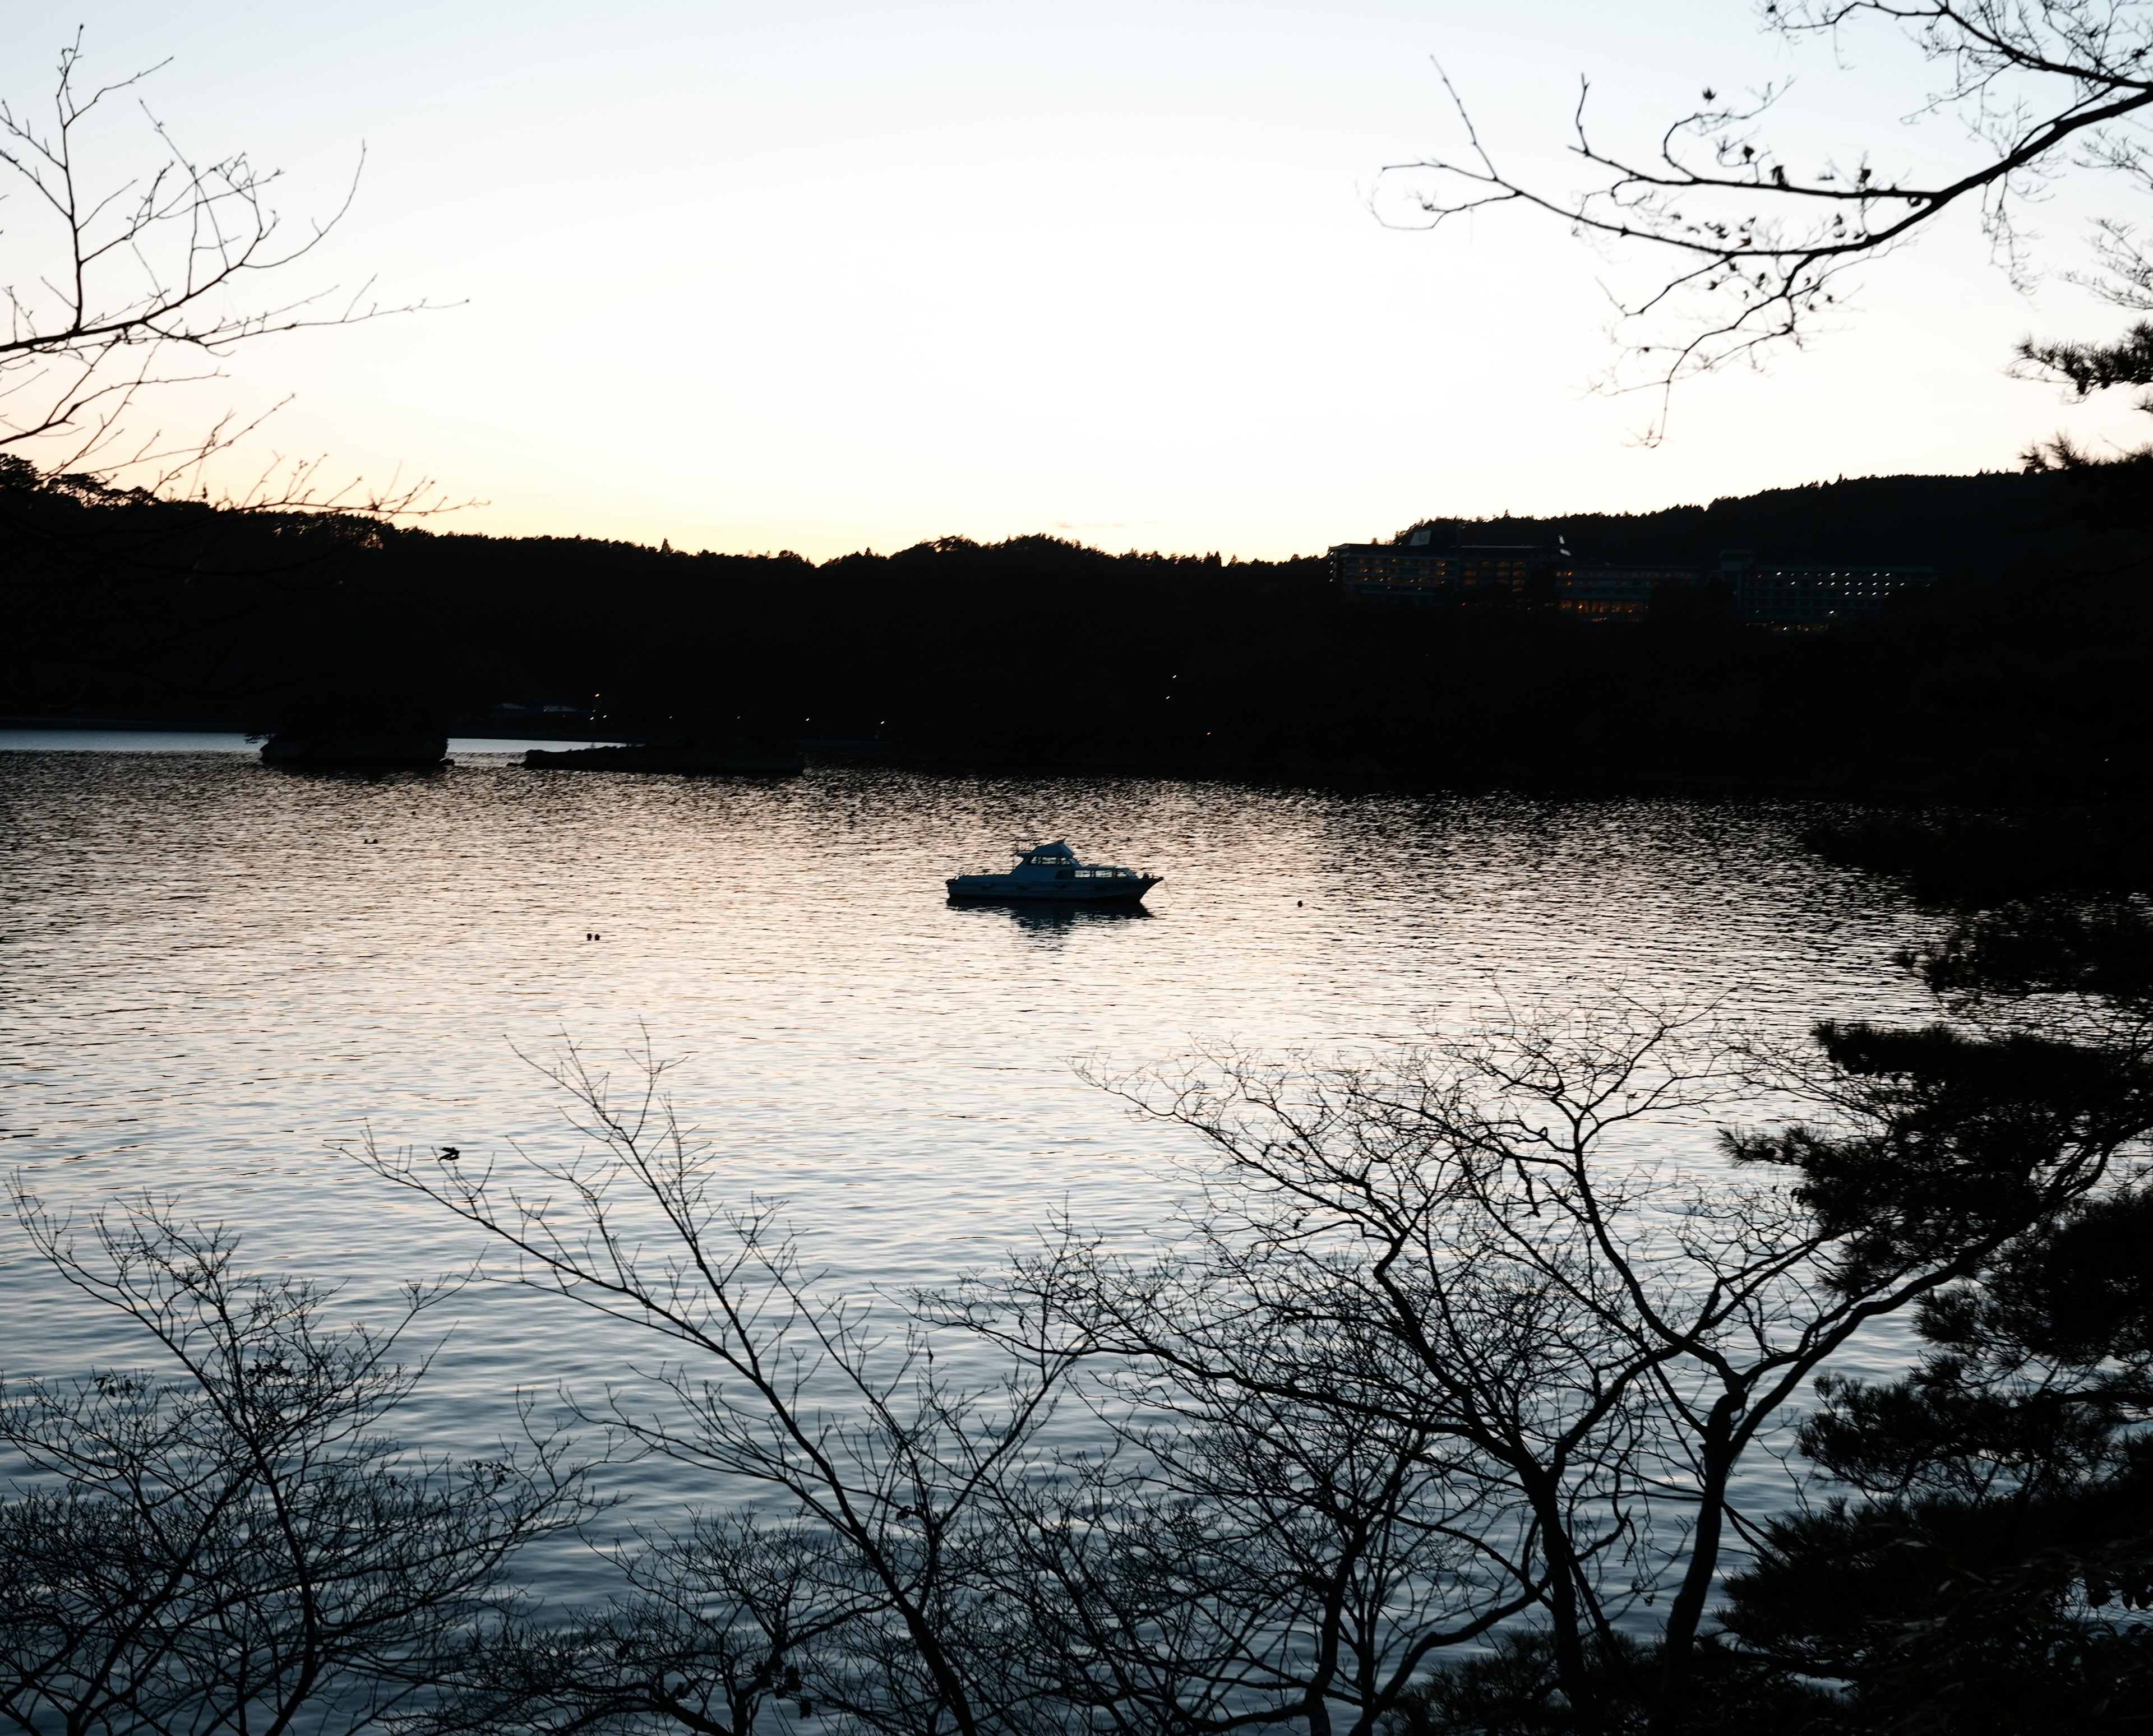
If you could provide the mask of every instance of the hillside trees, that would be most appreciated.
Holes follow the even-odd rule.
[[[99,83],[79,32],[60,52],[48,104],[0,99],[0,291],[8,317],[0,333],[0,531],[10,546],[0,577],[13,629],[11,662],[38,671],[27,698],[134,688],[138,715],[228,718],[244,710],[204,677],[264,610],[274,615],[294,592],[331,593],[350,576],[354,550],[377,546],[383,521],[444,510],[447,505],[429,478],[337,480],[324,458],[250,457],[247,444],[273,410],[223,413],[176,433],[167,418],[175,393],[214,381],[234,352],[303,330],[351,326],[425,305],[384,306],[371,288],[304,282],[352,206],[358,173],[328,215],[294,226],[274,208],[279,171],[261,168],[243,150],[201,157],[146,105],[145,88],[160,66]],[[430,671],[409,676],[394,655],[337,656],[333,647],[283,647],[282,678],[303,688],[396,688],[400,703],[439,706]],[[237,594],[198,589],[219,576],[238,580]],[[278,677],[257,670],[252,685],[272,685]]]

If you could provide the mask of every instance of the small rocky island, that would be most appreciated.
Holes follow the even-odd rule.
[[[260,753],[263,763],[290,768],[426,769],[440,766],[447,757],[447,736],[419,728],[318,727],[278,730],[269,735]]]

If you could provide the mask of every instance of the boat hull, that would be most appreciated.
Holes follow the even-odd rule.
[[[959,876],[945,881],[949,899],[955,902],[1043,902],[1095,905],[1138,903],[1159,881],[1158,877],[1138,877],[1126,881],[1092,881],[1021,880],[1011,876]]]

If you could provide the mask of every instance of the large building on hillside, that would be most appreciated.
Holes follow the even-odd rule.
[[[1523,597],[1529,594],[1532,581],[1543,576],[1563,551],[1554,546],[1497,545],[1435,546],[1428,530],[1418,530],[1401,544],[1340,545],[1329,551],[1333,582],[1355,591],[1439,600],[1462,600],[1472,594]]]
[[[1727,586],[1739,620],[1782,628],[1815,627],[1876,615],[1890,597],[1906,589],[1934,582],[1935,568],[1854,562],[1809,565],[1759,565],[1751,550],[1723,550],[1718,567],[1654,562],[1616,564],[1582,561],[1562,545],[1439,545],[1428,530],[1418,530],[1400,542],[1338,545],[1329,551],[1332,582],[1351,592],[1433,603],[1513,602],[1606,620],[1643,619],[1668,588],[1696,588],[1715,582]]]
[[[1701,568],[1668,564],[1598,565],[1568,559],[1551,574],[1551,603],[1560,611],[1600,618],[1641,618],[1649,613],[1657,596],[1665,586],[1697,587],[1708,576]]]
[[[1745,620],[1790,627],[1816,626],[1877,615],[1891,596],[1908,588],[1933,584],[1937,570],[1925,566],[1879,566],[1853,562],[1797,566],[1759,565],[1750,550],[1723,551],[1719,576],[1733,587],[1738,616]]]

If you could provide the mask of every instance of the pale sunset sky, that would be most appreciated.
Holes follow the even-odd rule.
[[[204,157],[239,149],[288,172],[276,202],[289,225],[333,209],[363,142],[368,162],[351,218],[289,287],[377,281],[381,299],[457,304],[358,328],[277,338],[232,357],[223,380],[166,400],[166,425],[292,398],[257,449],[328,455],[338,472],[425,474],[476,505],[440,526],[828,555],[934,537],[1051,531],[1102,546],[1276,556],[1388,533],[1423,515],[1640,510],[1843,475],[2007,468],[2030,440],[2063,428],[2095,443],[2153,435],[2123,396],[2084,408],[2004,371],[2019,336],[2109,336],[2126,319],[2053,277],[2029,298],[1992,266],[1970,212],[1863,275],[1856,305],[1807,350],[1687,388],[1663,445],[1636,443],[1648,407],[1588,391],[1611,358],[1602,281],[1636,282],[1647,264],[1602,256],[1550,221],[1501,211],[1433,235],[1388,227],[1370,210],[1380,168],[1458,143],[1432,58],[1443,62],[1503,158],[1560,190],[1580,178],[1560,152],[1580,73],[1611,139],[1640,145],[1708,84],[1736,89],[1792,75],[1787,135],[1818,151],[1927,164],[1964,149],[1953,122],[1905,123],[1934,79],[1882,33],[1796,53],[1763,33],[1744,0],[1561,0],[919,3],[384,1],[365,6],[16,0],[0,13],[0,84],[18,111],[47,102],[55,53],[84,24],[88,75],[117,76],[171,57],[142,94],[188,149]],[[2045,264],[2082,267],[2088,219],[2128,202],[2125,188],[2064,187],[2038,216]],[[28,276],[37,233],[19,196],[0,209],[8,278]],[[107,170],[147,160],[138,114],[99,133]]]

